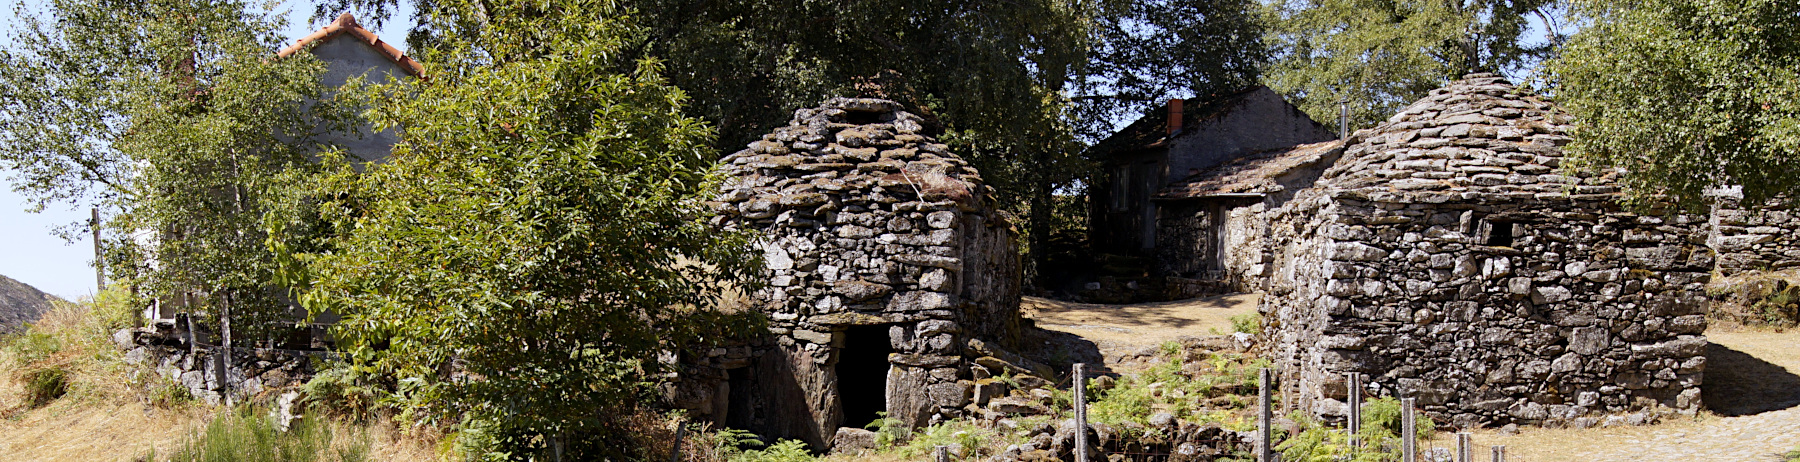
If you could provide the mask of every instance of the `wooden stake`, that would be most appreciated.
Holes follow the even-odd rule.
[[[1491,447],[1492,455],[1492,462],[1505,462],[1506,446],[1501,445]]]
[[[935,458],[936,462],[949,462],[950,460],[948,452],[948,446],[940,445],[935,447]]]
[[[1258,462],[1275,462],[1272,438],[1272,373],[1270,369],[1264,368],[1259,371],[1258,451]]]
[[[1467,432],[1456,432],[1457,455],[1456,458],[1457,462],[1474,462],[1473,457],[1473,447],[1471,441],[1471,434]]]
[[[1352,448],[1359,447],[1360,443],[1359,439],[1362,423],[1361,396],[1361,373],[1352,372],[1347,374],[1347,392],[1349,443]]]
[[[670,462],[680,462],[681,458],[681,446],[683,438],[685,435],[685,425],[678,425],[677,431],[674,439],[674,443]]]
[[[1085,401],[1085,364],[1076,362],[1073,366],[1073,410],[1075,422],[1075,444],[1074,449],[1076,462],[1088,462],[1087,423]]]
[[[1415,398],[1402,398],[1401,432],[1402,436],[1402,462],[1416,462],[1416,439],[1417,435],[1414,418]]]

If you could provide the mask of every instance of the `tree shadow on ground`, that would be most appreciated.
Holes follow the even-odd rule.
[[[1724,416],[1743,416],[1791,408],[1800,405],[1800,377],[1780,366],[1719,344],[1708,344],[1706,352],[1707,362],[1704,373],[1702,387],[1702,400],[1707,409]]]
[[[1087,364],[1087,368],[1093,373],[1113,375],[1105,365],[1105,357],[1094,342],[1075,334],[1039,328],[1033,326],[1025,328],[1022,337],[1021,354],[1055,369],[1059,377],[1070,373],[1072,364],[1077,362]]]

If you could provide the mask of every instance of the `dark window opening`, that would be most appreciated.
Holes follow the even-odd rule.
[[[880,123],[887,113],[883,112],[849,111],[843,115],[844,123],[854,125],[864,125]]]
[[[853,326],[845,332],[844,343],[836,366],[837,374],[837,384],[844,419],[841,427],[863,428],[876,420],[881,412],[886,411],[886,389],[889,366],[888,356],[892,351],[888,335],[889,325]]]
[[[1489,227],[1485,241],[1487,246],[1502,247],[1512,247],[1514,240],[1513,223],[1507,222],[1490,222]]]

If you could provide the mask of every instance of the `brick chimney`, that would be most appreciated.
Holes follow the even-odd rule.
[[[1183,99],[1175,98],[1177,99],[1170,99],[1168,103],[1167,134],[1172,135],[1178,132],[1182,129],[1183,117]]]

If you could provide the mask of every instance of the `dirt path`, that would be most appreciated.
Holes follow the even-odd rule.
[[[1225,335],[1233,332],[1229,317],[1255,313],[1260,294],[1232,294],[1176,301],[1122,305],[1085,304],[1032,297],[1025,297],[1022,308],[1027,316],[1035,320],[1039,327],[1080,336],[1093,342],[1109,355],[1157,346],[1184,336]]]

